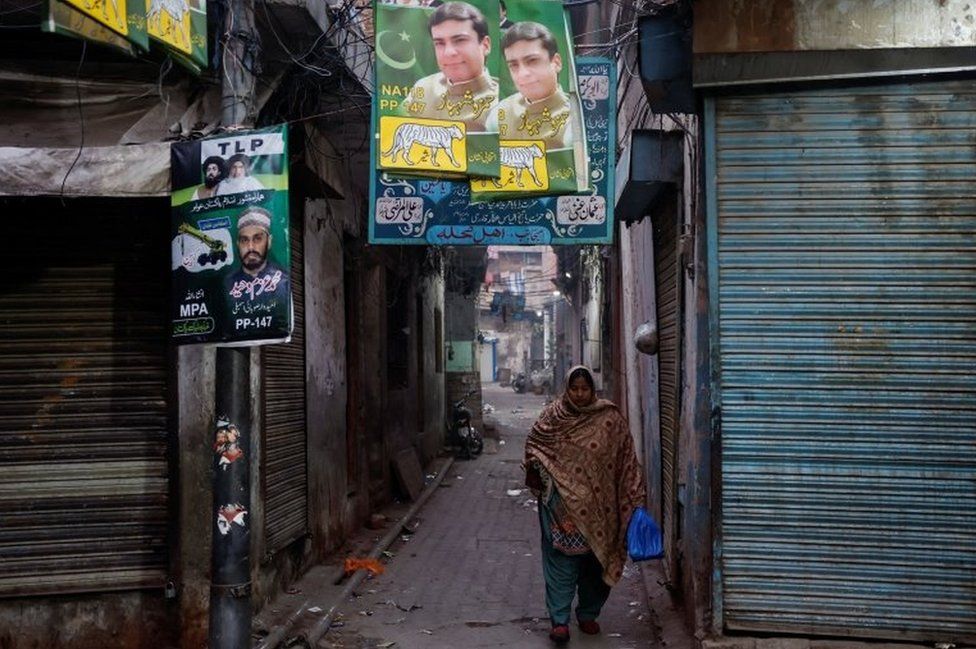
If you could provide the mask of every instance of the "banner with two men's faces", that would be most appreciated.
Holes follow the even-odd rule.
[[[292,331],[293,319],[290,286],[290,269],[287,126],[282,126],[175,144],[171,147],[172,218],[171,233],[173,299],[171,306],[172,337],[176,343],[254,344],[287,341]]]
[[[569,24],[561,0],[375,0],[376,53],[376,161],[378,169],[393,174],[469,181],[472,201],[582,192],[588,188],[587,152]]]

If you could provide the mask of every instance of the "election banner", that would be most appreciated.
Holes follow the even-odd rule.
[[[146,29],[150,37],[162,45],[178,62],[197,73],[207,66],[207,20],[205,0],[137,0],[144,3]]]
[[[177,62],[195,73],[200,73],[207,65],[207,31],[206,0],[47,0],[47,16],[41,26],[43,31],[67,35],[118,48],[132,55],[138,54],[136,50],[149,51],[151,39]]]
[[[608,58],[588,57],[576,60],[577,91],[581,99],[582,122],[589,149],[590,186],[587,191],[571,195],[540,196],[472,203],[469,183],[462,181],[403,178],[374,169],[371,184],[369,214],[369,242],[375,244],[415,245],[574,244],[610,243],[613,237],[616,102],[616,63]]]
[[[409,4],[391,0],[376,0],[374,10],[375,30],[376,78],[373,109],[375,138],[373,143],[375,168],[416,176],[459,178],[475,175],[498,177],[500,171],[498,126],[488,127],[488,121],[499,98],[498,78],[500,61],[497,45],[500,38],[499,0],[469,0],[445,2],[438,0],[415,0]]]
[[[113,47],[131,56],[136,56],[136,51],[133,45],[128,39],[113,31],[79,11],[59,0],[47,0],[46,9],[46,17],[41,26],[42,31],[74,37]]]
[[[141,4],[146,0],[63,0],[70,8],[93,20],[126,39],[143,51],[149,51],[149,40],[146,28],[146,14],[145,7]],[[74,30],[76,35],[82,35],[82,30]],[[97,42],[104,42],[104,39],[92,38]],[[55,16],[61,15],[55,12]]]
[[[218,343],[228,345],[251,345],[289,340],[293,325],[290,289],[290,255],[288,217],[287,125],[171,145],[172,209],[171,231],[173,292],[171,306],[172,336],[176,343]]]
[[[586,144],[581,124],[582,110],[577,89],[570,24],[561,0],[506,0],[506,18],[499,47],[503,61],[500,83],[500,99],[487,125],[500,133],[501,177],[472,179],[471,188],[473,200],[481,200],[530,195],[575,193],[588,187]]]

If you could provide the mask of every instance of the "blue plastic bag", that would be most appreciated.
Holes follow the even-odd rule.
[[[633,513],[628,527],[627,536],[628,554],[633,561],[643,561],[663,557],[663,539],[661,530],[653,518],[644,507],[638,507]]]

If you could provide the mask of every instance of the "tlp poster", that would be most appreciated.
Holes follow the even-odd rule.
[[[293,325],[290,289],[290,255],[288,217],[287,125],[244,132],[172,145],[172,298],[171,315],[173,340],[178,343],[217,343],[227,345],[249,345],[288,341]]]

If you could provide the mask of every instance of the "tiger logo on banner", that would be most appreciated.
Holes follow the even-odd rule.
[[[438,171],[443,170],[462,172],[466,171],[467,165],[465,139],[465,125],[460,122],[437,120],[420,120],[412,118],[382,117],[380,121],[380,132],[381,166],[401,169]]]
[[[500,140],[501,177],[497,179],[489,178],[472,179],[471,184],[474,191],[486,193],[497,192],[546,192],[549,188],[550,182],[546,160],[546,143],[542,140]]]
[[[146,0],[146,24],[149,35],[186,54],[192,54],[190,0]]]

